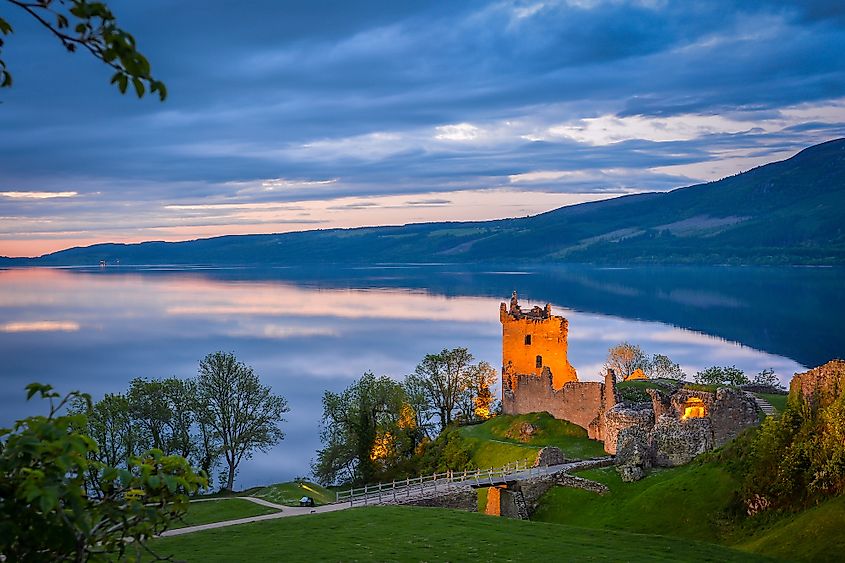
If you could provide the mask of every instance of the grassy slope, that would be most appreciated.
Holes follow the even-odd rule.
[[[482,515],[439,509],[407,507],[372,507],[318,515],[283,519],[212,530],[153,541],[153,549],[162,554],[174,554],[178,560],[210,562],[244,560],[247,554],[250,561],[383,560],[455,561],[544,561],[567,560],[616,561],[758,561],[754,556],[715,545],[701,544],[682,539],[597,530],[487,517]]]
[[[713,465],[700,465],[694,464],[670,470],[653,471],[644,479],[635,483],[623,483],[613,467],[581,472],[581,476],[607,484],[611,492],[604,496],[581,490],[558,487],[549,492],[542,500],[542,504],[534,516],[535,520],[604,529],[624,530],[640,533],[658,533],[711,542],[720,541],[721,531],[713,516],[724,508],[730,500],[736,484],[729,473]]]
[[[581,472],[582,476],[605,483],[612,491],[605,497],[577,489],[555,488],[546,495],[534,516],[534,520],[608,530],[623,530],[642,533],[656,533],[732,546],[747,551],[787,560],[828,561],[838,560],[845,547],[845,497],[835,498],[819,506],[794,515],[773,516],[770,524],[751,523],[744,529],[738,529],[722,516],[731,501],[737,483],[731,475],[712,461],[653,472],[637,483],[623,483],[612,467]]]
[[[218,500],[212,500],[190,503],[189,509],[186,515],[172,527],[177,528],[255,516],[278,512],[272,508],[261,506],[252,502],[235,498],[222,498]]]
[[[837,497],[813,508],[804,511],[790,518],[784,518],[763,529],[759,530],[749,539],[740,543],[737,547],[770,556],[784,559],[822,561],[842,561],[845,553],[845,497]]]
[[[250,495],[279,504],[294,506],[298,506],[300,499],[304,496],[308,496],[312,497],[317,505],[326,504],[334,502],[336,497],[333,492],[317,484],[309,482],[296,482],[279,483],[259,489]]]
[[[604,455],[603,443],[588,438],[585,430],[578,426],[565,421],[555,419],[547,413],[533,413],[519,416],[501,415],[482,424],[464,427],[460,431],[462,436],[471,447],[473,462],[476,466],[481,468],[502,466],[510,462],[521,460],[533,461],[539,449],[545,446],[556,446],[562,449],[568,459],[581,459]],[[530,423],[537,428],[535,434],[525,441],[519,439],[519,430],[523,423]]]

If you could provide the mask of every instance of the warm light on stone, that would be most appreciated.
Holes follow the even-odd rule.
[[[707,416],[705,404],[700,398],[694,397],[690,397],[684,405],[684,413],[681,419],[700,418]]]

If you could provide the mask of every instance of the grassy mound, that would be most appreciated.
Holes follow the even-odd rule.
[[[655,533],[711,542],[720,541],[724,533],[720,526],[719,515],[732,499],[737,483],[729,473],[713,464],[693,464],[669,470],[654,470],[643,480],[633,483],[623,483],[613,467],[579,472],[579,476],[605,483],[611,492],[603,496],[583,490],[557,487],[544,496],[537,511],[533,516],[534,520],[603,529],[622,530],[640,533]]]
[[[740,523],[726,516],[740,482],[717,461],[708,461],[670,469],[654,470],[643,480],[632,483],[623,483],[612,467],[579,472],[581,476],[604,483],[610,488],[609,494],[602,496],[582,490],[557,487],[543,497],[533,520],[605,530],[623,530],[639,533],[662,534],[680,538],[717,543],[746,551],[782,559],[801,561],[838,561],[845,550],[845,497],[836,497],[808,510],[796,513],[774,513]]]
[[[336,496],[333,492],[317,484],[305,481],[295,481],[276,484],[261,488],[250,493],[250,496],[254,496],[275,503],[290,506],[298,506],[301,497],[308,496],[314,499],[316,505],[326,504],[335,502]]]
[[[249,517],[262,515],[277,512],[275,509],[259,505],[249,501],[236,498],[222,498],[213,500],[206,500],[190,503],[187,513],[179,521],[174,524],[173,528],[178,528]]]
[[[372,507],[254,523],[155,540],[151,545],[159,554],[173,554],[177,560],[210,562],[243,560],[247,554],[250,561],[385,560],[445,561],[511,560],[516,561],[568,561],[579,560],[602,561],[753,561],[765,559],[720,546],[674,538],[511,520],[449,510],[411,507]]]
[[[533,461],[539,449],[545,446],[557,446],[563,451],[568,459],[581,459],[604,455],[603,443],[588,438],[586,430],[569,422],[555,419],[546,412],[521,415],[503,415],[495,417],[481,424],[460,428],[460,434],[471,450],[472,460],[476,467],[497,467],[519,460]],[[529,436],[522,435],[520,431],[525,423],[531,424],[536,430]]]
[[[773,557],[791,560],[824,561],[841,561],[845,550],[845,497],[838,497],[797,514],[784,517],[759,530],[749,539],[737,544],[739,548]]]

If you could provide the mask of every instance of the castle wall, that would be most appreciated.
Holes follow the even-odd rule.
[[[560,390],[566,382],[577,381],[577,373],[568,360],[567,351],[568,322],[564,317],[551,315],[549,306],[539,314],[522,314],[518,307],[508,312],[503,303],[499,313],[503,328],[503,375],[508,378],[516,374],[532,374],[538,377],[546,367],[553,374],[553,387]],[[541,356],[542,364],[537,366],[537,356]],[[530,336],[530,344],[525,338]]]
[[[569,421],[586,429],[591,439],[602,439],[603,427],[601,423],[605,391],[604,384],[596,382],[568,382],[560,389],[554,389],[552,381],[552,375],[547,371],[539,376],[527,374],[517,374],[512,378],[510,389],[506,386],[503,391],[502,405],[504,414],[521,414],[535,412],[547,412],[556,418]]]

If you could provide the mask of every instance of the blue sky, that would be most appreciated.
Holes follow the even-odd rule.
[[[71,55],[13,6],[0,6],[0,13],[16,27],[2,53],[16,81],[0,95],[0,255],[29,255],[97,241],[177,240],[222,234],[525,215],[572,203],[639,191],[662,190],[718,178],[789,156],[809,145],[845,135],[845,4],[833,1],[703,2],[567,0],[535,2],[270,2],[123,0],[109,3],[152,63],[154,74],[168,84],[168,101],[121,96],[108,83],[109,69],[82,53]]]

